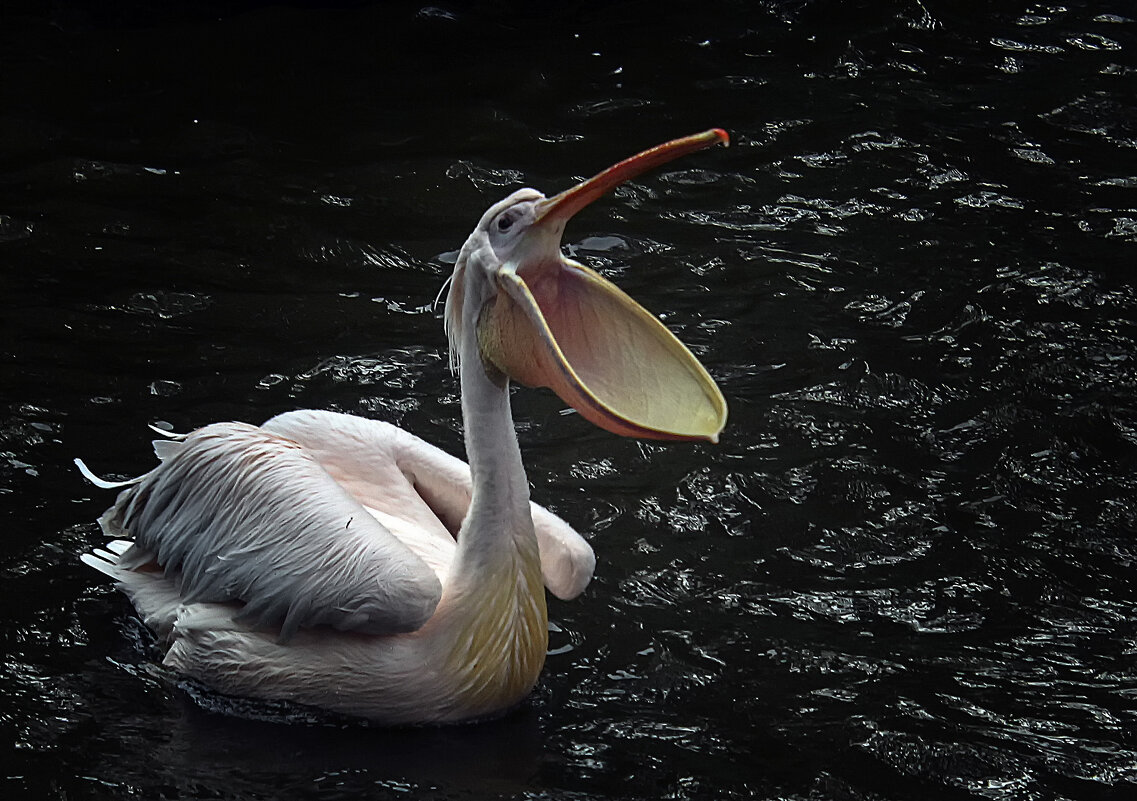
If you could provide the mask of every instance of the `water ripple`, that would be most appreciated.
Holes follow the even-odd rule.
[[[0,727],[17,748],[6,797],[260,797],[376,795],[696,799],[1121,798],[1137,780],[1134,568],[1137,564],[1137,301],[1129,253],[1137,239],[1133,15],[1100,3],[1022,4],[1008,13],[979,4],[762,2],[639,16],[626,4],[561,4],[551,15],[472,6],[400,10],[399,4],[290,4],[197,16],[188,6],[83,9],[67,0],[4,19],[0,152],[3,351],[0,366],[0,494],[5,522]],[[597,202],[569,227],[565,250],[616,280],[681,334],[723,387],[732,417],[719,445],[634,442],[592,428],[546,391],[517,390],[512,403],[533,494],[589,537],[599,557],[594,583],[573,603],[549,600],[559,629],[534,696],[503,720],[454,729],[395,732],[226,701],[161,673],[159,648],[120,596],[75,560],[103,539],[94,520],[111,500],[76,476],[69,460],[81,454],[123,478],[152,464],[143,421],[169,418],[181,429],[220,419],[259,420],[294,407],[336,409],[393,421],[456,454],[463,452],[457,383],[444,367],[445,335],[429,305],[477,214],[527,176],[552,190],[654,141],[723,124],[734,142],[640,177]]]

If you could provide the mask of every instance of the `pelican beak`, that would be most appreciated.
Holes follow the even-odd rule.
[[[497,275],[499,291],[477,320],[479,345],[484,358],[514,380],[526,385],[549,387],[593,424],[617,434],[652,439],[716,441],[728,417],[726,403],[718,387],[691,352],[655,317],[607,279],[560,254],[560,239],[567,221],[588,204],[625,181],[683,155],[730,140],[724,130],[714,129],[648,149],[557,195],[537,202],[536,218],[512,260]]]

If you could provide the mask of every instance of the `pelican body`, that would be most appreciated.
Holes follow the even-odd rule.
[[[261,426],[221,422],[154,443],[159,465],[125,487],[98,523],[112,542],[80,558],[114,579],[166,648],[164,665],[228,695],[297,702],[392,725],[455,722],[497,715],[523,700],[539,679],[549,640],[545,589],[566,600],[579,595],[591,579],[596,559],[587,541],[556,515],[532,502],[510,411],[509,381],[551,388],[589,421],[623,436],[716,441],[727,416],[722,395],[695,357],[655,318],[604,278],[561,255],[560,242],[566,220],[612,187],[673,158],[729,140],[716,129],[653,147],[552,198],[531,189],[518,190],[486,211],[457,258],[444,311],[452,366],[459,371],[467,464],[395,426],[349,415],[311,410],[282,413]]]

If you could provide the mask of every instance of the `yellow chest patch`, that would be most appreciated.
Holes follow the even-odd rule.
[[[461,626],[447,661],[448,672],[458,681],[457,693],[463,705],[468,705],[478,714],[489,714],[517,703],[531,691],[541,671],[547,650],[548,632],[546,599],[539,561],[519,559],[485,585],[485,591],[467,597],[456,622]]]

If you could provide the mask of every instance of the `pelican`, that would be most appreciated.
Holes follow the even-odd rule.
[[[509,381],[551,389],[592,423],[623,436],[716,442],[728,414],[723,396],[702,365],[658,320],[606,279],[562,255],[559,243],[567,220],[601,195],[649,169],[729,139],[717,128],[652,147],[551,198],[524,188],[489,207],[459,252],[443,311],[452,368],[459,373],[467,464],[395,426],[359,417],[317,410],[288,411],[258,427],[236,422],[218,423],[154,443],[158,466],[127,482],[102,482],[79,462],[86,477],[122,492],[98,521],[111,542],[80,559],[113,579],[166,648],[162,664],[223,694],[298,703],[391,725],[459,722],[499,715],[524,700],[537,682],[548,648],[547,589],[562,600],[580,595],[592,577],[596,557],[586,540],[556,515],[532,502],[510,410]]]

